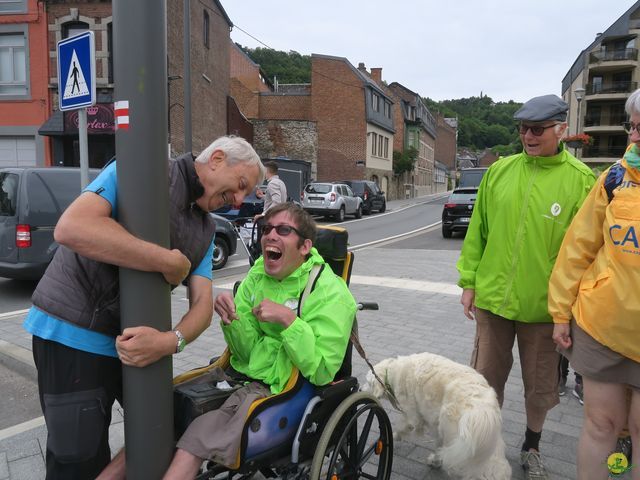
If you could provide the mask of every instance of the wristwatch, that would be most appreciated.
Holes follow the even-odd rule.
[[[178,330],[174,330],[174,332],[177,338],[176,351],[175,353],[179,353],[183,351],[186,346],[187,342],[182,333]]]

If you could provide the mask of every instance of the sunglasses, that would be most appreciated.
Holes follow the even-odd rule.
[[[631,122],[623,122],[622,125],[624,129],[627,134],[632,134],[634,130],[636,133],[640,134],[640,124],[635,124]]]
[[[534,136],[542,136],[546,129],[554,127],[559,124],[556,123],[548,126],[530,125],[522,124],[518,126],[519,134],[525,135],[529,129],[531,132]]]
[[[266,224],[261,227],[261,231],[262,235],[268,235],[274,228],[279,236],[287,236],[294,232],[301,237],[304,238],[300,232],[295,228],[289,225],[285,224],[274,225]]]

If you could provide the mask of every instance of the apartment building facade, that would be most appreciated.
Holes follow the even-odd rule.
[[[640,75],[638,52],[640,45],[640,2],[639,0],[611,25],[602,32],[597,34],[593,42],[581,52],[562,81],[562,97],[570,105],[569,118],[569,134],[586,133],[592,137],[593,143],[575,150],[576,155],[586,163],[595,166],[605,166],[621,158],[628,143],[628,137],[621,125],[627,118],[624,108],[627,97],[639,87]]]
[[[48,140],[38,135],[38,128],[48,117],[50,109],[47,74],[49,60],[47,52],[47,27],[44,4],[36,0],[8,0],[0,2],[0,166],[41,166],[50,162],[47,157]]]

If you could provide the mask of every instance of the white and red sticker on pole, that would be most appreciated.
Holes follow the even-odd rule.
[[[129,127],[129,101],[116,101],[114,104],[114,110],[116,129],[120,129],[127,130]]]

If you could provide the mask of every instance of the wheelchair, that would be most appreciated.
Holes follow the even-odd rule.
[[[266,478],[324,480],[370,479],[388,480],[391,474],[393,455],[392,427],[388,415],[377,399],[367,392],[360,392],[357,378],[352,376],[351,361],[353,345],[349,342],[343,363],[333,382],[323,387],[312,386],[295,368],[283,392],[256,401],[251,405],[242,431],[241,444],[235,464],[227,466],[206,462],[197,480],[207,480]],[[334,271],[349,283],[354,257],[353,253],[347,251],[347,233],[345,229],[334,227],[318,227],[318,236],[315,247]],[[230,353],[228,349],[208,366],[187,372],[174,379],[174,385],[189,381],[215,367],[226,368],[229,364]],[[360,303],[358,309],[377,309],[377,304]],[[353,330],[358,330],[355,320]]]

